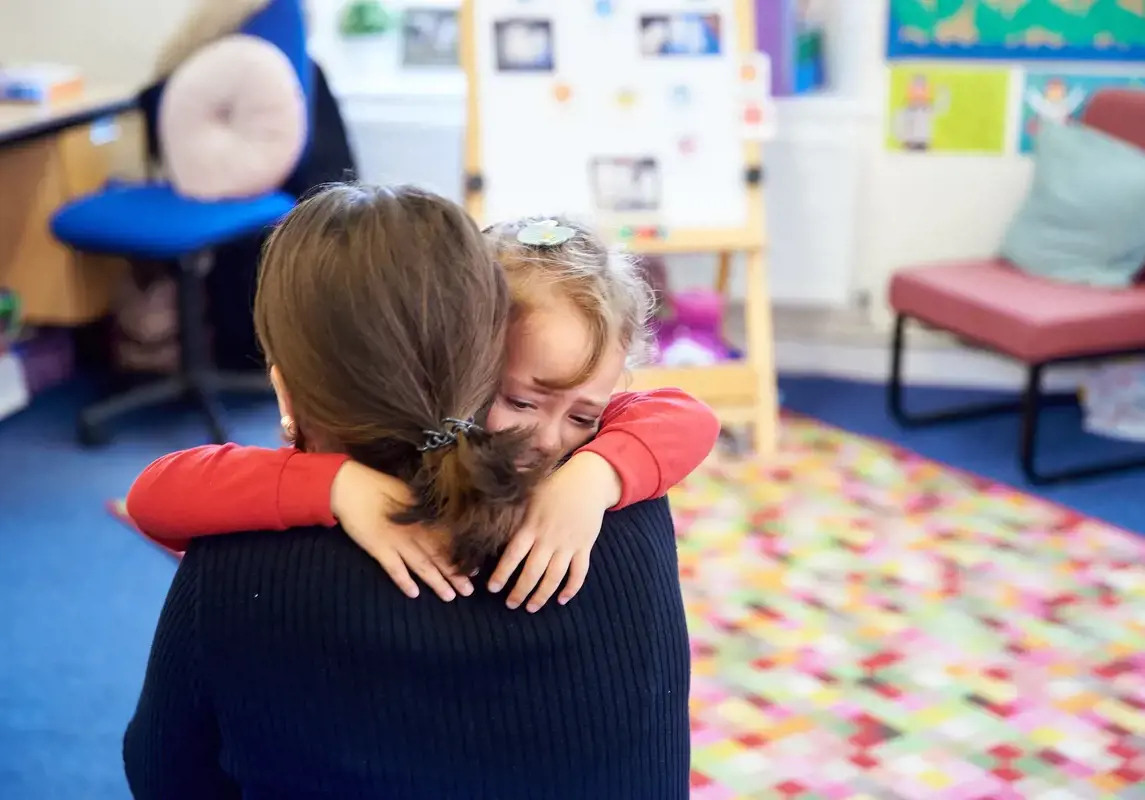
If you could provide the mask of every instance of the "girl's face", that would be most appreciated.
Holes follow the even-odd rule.
[[[533,311],[512,325],[507,336],[507,359],[499,393],[490,409],[486,423],[493,430],[516,427],[533,429],[533,446],[548,454],[563,456],[587,442],[596,432],[600,418],[621,378],[625,363],[625,354],[620,347],[612,348],[601,360],[594,374],[578,386],[566,389],[553,389],[578,371],[591,354],[591,333],[579,312],[563,299]]]

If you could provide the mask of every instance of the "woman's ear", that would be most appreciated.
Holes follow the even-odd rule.
[[[292,406],[289,394],[281,377],[281,374],[277,366],[272,365],[270,369],[270,377],[274,391],[276,396],[281,417],[293,419],[293,413]]]

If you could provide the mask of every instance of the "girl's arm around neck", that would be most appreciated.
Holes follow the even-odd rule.
[[[190,538],[252,530],[284,530],[293,527],[336,524],[330,509],[331,487],[336,473],[347,459],[345,455],[304,453],[292,448],[271,449],[228,444],[203,446],[170,454],[151,463],[136,480],[127,497],[127,513],[144,534],[163,545],[177,551],[185,550]]]
[[[696,469],[710,453],[718,439],[720,424],[713,411],[701,401],[678,389],[670,388],[652,391],[615,394],[603,415],[597,436],[579,450],[595,453],[608,461],[619,476],[622,488],[620,500],[612,510],[622,508],[637,502],[662,496]]]

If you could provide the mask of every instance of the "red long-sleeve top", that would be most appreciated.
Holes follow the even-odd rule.
[[[277,530],[314,525],[335,526],[330,499],[334,476],[348,457],[340,454],[305,453],[289,447],[273,449],[225,444],[199,447],[170,454],[151,463],[136,480],[127,496],[127,512],[137,526],[152,540],[175,551],[185,550],[190,538],[250,530]],[[615,509],[663,495],[695,469],[713,449],[721,427],[713,412],[702,402],[675,388],[615,395],[602,415],[599,431],[592,441],[577,450],[593,452],[607,460],[620,476],[623,491]]]

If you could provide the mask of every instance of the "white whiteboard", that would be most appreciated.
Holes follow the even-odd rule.
[[[566,213],[603,224],[655,224],[667,229],[744,229],[749,223],[745,180],[743,112],[744,103],[735,0],[472,0],[481,163],[486,223],[529,215]]]

